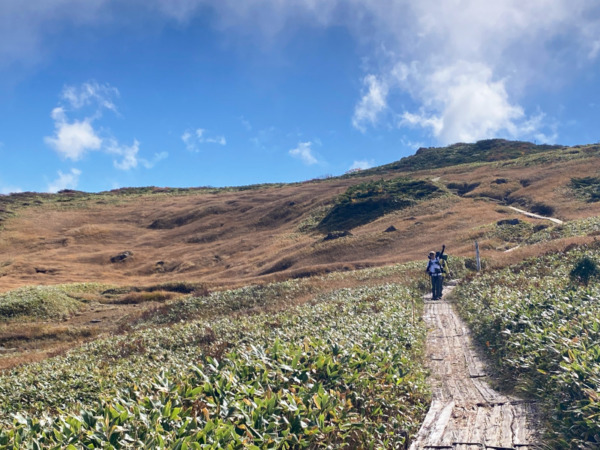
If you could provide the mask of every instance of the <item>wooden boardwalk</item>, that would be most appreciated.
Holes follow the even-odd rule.
[[[409,450],[426,449],[441,449],[464,450],[497,449],[529,450],[541,447],[534,418],[537,416],[534,404],[515,397],[503,395],[493,390],[488,384],[486,367],[472,344],[468,329],[454,311],[452,305],[443,299],[439,301],[431,301],[429,295],[425,302],[424,318],[429,329],[427,341],[427,355],[431,372],[430,379],[433,390],[433,397],[430,409],[418,434],[412,442]]]

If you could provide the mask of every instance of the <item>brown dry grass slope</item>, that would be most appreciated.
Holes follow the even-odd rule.
[[[428,250],[445,243],[452,254],[471,256],[474,239],[479,239],[486,258],[500,260],[521,259],[522,253],[544,251],[544,246],[522,248],[509,254],[503,253],[510,244],[486,235],[486,228],[501,219],[516,218],[536,226],[544,221],[527,218],[504,206],[510,204],[526,210],[549,212],[560,219],[571,220],[600,214],[600,203],[589,203],[577,198],[568,187],[571,177],[597,176],[600,165],[599,152],[595,146],[547,151],[509,160],[467,164],[413,172],[389,170],[369,176],[344,177],[297,184],[238,190],[177,190],[151,189],[136,195],[62,193],[35,201],[27,194],[11,195],[12,203],[3,208],[0,236],[0,292],[26,285],[90,282],[135,286],[178,280],[201,282],[211,286],[239,284],[307,275],[328,271],[422,259]],[[408,208],[390,213],[351,230],[352,236],[323,241],[324,235],[312,227],[341,193],[351,186],[371,180],[392,179],[400,176],[429,181],[447,193]],[[131,255],[122,261],[110,262],[112,258],[126,252]],[[384,232],[392,224],[397,231]]]
[[[49,285],[92,282],[101,284],[89,292],[76,294],[78,310],[50,319],[31,317],[0,320],[0,369],[43,359],[100,336],[124,332],[142,316],[161,313],[165,301],[194,289],[217,289],[349,269],[425,259],[426,252],[445,244],[451,255],[472,256],[474,239],[479,241],[483,256],[490,264],[502,265],[519,261],[525,257],[596,239],[594,235],[556,236],[536,244],[525,244],[518,230],[537,230],[553,223],[520,215],[507,206],[537,212],[549,212],[567,222],[600,215],[600,202],[588,202],[569,187],[572,177],[599,177],[600,147],[549,148],[504,141],[486,141],[476,144],[458,144],[445,149],[428,149],[396,163],[349,176],[296,184],[222,189],[133,188],[95,194],[67,191],[55,195],[30,193],[0,196],[0,293],[24,286]],[[351,200],[345,205],[352,214],[366,214],[353,208],[364,196],[382,199],[386,214],[377,212],[350,230],[351,235],[329,240],[318,225],[344,195]],[[436,194],[403,209],[396,209],[388,191],[396,181],[409,178],[408,189],[424,185]],[[495,224],[501,220],[519,218],[520,226],[498,230]],[[447,153],[450,160],[468,162],[440,168]],[[174,285],[163,290],[164,284],[185,281],[183,291]],[[473,162],[472,152],[479,152],[479,162]]]

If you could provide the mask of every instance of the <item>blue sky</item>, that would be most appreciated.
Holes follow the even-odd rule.
[[[392,162],[420,148],[496,137],[570,145],[600,142],[598,123],[600,108],[600,4],[591,0],[497,0],[493,2],[470,0],[59,0],[0,0],[0,193],[24,191],[54,192],[68,188],[93,192],[131,186],[222,186],[299,181]]]

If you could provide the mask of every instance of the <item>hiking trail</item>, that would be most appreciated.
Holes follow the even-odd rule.
[[[470,332],[446,298],[452,287],[447,285],[442,300],[432,302],[430,293],[425,298],[424,319],[429,329],[427,340],[427,363],[431,373],[429,378],[433,392],[431,406],[419,432],[410,446],[410,450],[431,449],[474,450],[484,449],[529,450],[539,447],[540,439],[536,419],[536,404],[516,397],[501,394],[492,389],[487,381],[488,369],[471,341]]]
[[[553,217],[549,217],[540,215],[523,210],[512,206],[509,206],[508,208],[525,215],[529,217],[546,220],[548,220],[560,225],[564,223],[562,220]]]

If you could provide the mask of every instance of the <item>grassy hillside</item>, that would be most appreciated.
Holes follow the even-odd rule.
[[[519,218],[535,227],[546,223],[521,217],[505,206],[513,205],[536,213],[550,214],[568,221],[580,220],[600,214],[600,202],[592,202],[600,157],[599,146],[559,148],[504,141],[487,141],[474,144],[459,144],[434,151],[444,162],[438,169],[434,157],[423,151],[394,168],[388,166],[356,175],[287,185],[264,185],[220,189],[132,188],[95,194],[67,191],[57,194],[24,193],[0,197],[0,292],[26,285],[94,282],[130,286],[142,286],[171,281],[193,281],[215,286],[243,284],[323,273],[334,270],[384,265],[422,258],[424,249],[439,245],[439,235],[456,255],[471,256],[474,235],[501,220]],[[488,235],[479,237],[481,246],[494,258],[501,258],[510,242]],[[341,240],[322,241],[328,232],[350,230],[353,234]],[[430,232],[423,233],[424,222]],[[121,255],[128,256],[114,262]]]
[[[120,448],[194,448],[197,443],[215,448],[273,448],[337,446],[392,448],[404,445],[417,429],[428,406],[428,393],[420,358],[425,331],[420,316],[420,293],[402,284],[382,282],[390,274],[369,271],[345,276],[343,284],[360,286],[330,289],[336,278],[287,283],[223,292],[206,297],[191,297],[169,309],[170,321],[187,323],[165,328],[145,327],[126,336],[99,340],[59,358],[17,369],[0,378],[1,419],[0,448],[27,446],[55,447],[82,446]],[[411,267],[397,267],[391,272],[397,280],[411,277]],[[193,320],[194,311],[208,318]],[[43,420],[39,417],[50,413],[52,418]]]
[[[395,162],[368,170],[367,173],[379,173],[390,170],[409,171],[416,171],[428,169],[433,169],[471,163],[481,163],[516,159],[521,157],[563,148],[556,145],[538,145],[528,142],[511,141],[500,139],[493,139],[479,141],[473,144],[465,143],[458,143],[447,147],[439,148],[419,148],[415,154]]]
[[[600,160],[600,146],[557,147],[493,140],[422,150],[395,163],[346,176],[306,182],[217,189],[133,188],[93,194],[69,190],[56,194],[20,193],[0,198],[0,448],[105,446],[113,448],[223,446],[256,448],[291,447],[402,447],[417,429],[430,400],[423,368],[421,298],[429,283],[422,272],[427,252],[446,244],[455,276],[465,278],[457,297],[463,313],[507,382],[546,403],[554,448],[596,448],[600,393],[597,362],[598,280],[592,276],[585,287],[569,274],[583,255],[600,264],[596,241],[600,233],[600,204],[597,200]],[[488,274],[467,278],[464,262],[472,268],[473,242],[478,241]],[[562,224],[522,215],[511,206],[564,220]]]

